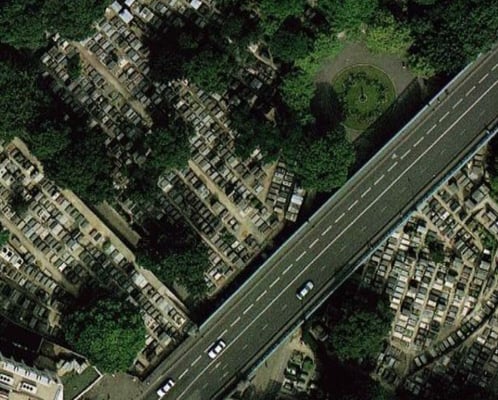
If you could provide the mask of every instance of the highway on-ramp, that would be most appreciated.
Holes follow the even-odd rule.
[[[456,78],[338,192],[291,238],[233,295],[202,325],[197,336],[189,338],[149,376],[150,390],[144,395],[148,400],[157,398],[155,391],[165,379],[172,378],[177,383],[164,399],[187,400],[207,400],[220,398],[226,390],[247,374],[263,356],[320,303],[351,273],[358,264],[441,180],[489,138],[491,125],[495,124],[498,114],[498,51],[494,51],[479,58]],[[213,361],[206,353],[213,342],[221,338],[227,343],[224,351]],[[301,301],[296,298],[296,292],[308,279],[314,283],[314,289]]]

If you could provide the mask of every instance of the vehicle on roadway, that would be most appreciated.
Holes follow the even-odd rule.
[[[160,399],[166,395],[175,385],[175,381],[172,379],[170,378],[169,377],[161,388],[156,391],[158,392],[156,392]]]
[[[226,343],[221,339],[219,339],[212,345],[208,353],[208,355],[211,359],[215,359],[225,348],[226,347]]]
[[[296,297],[300,300],[302,300],[314,287],[314,285],[312,281],[310,280],[308,280],[299,288],[296,294]]]

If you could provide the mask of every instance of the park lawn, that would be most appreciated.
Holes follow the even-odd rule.
[[[370,126],[392,103],[395,99],[396,95],[394,86],[387,74],[375,67],[367,65],[358,65],[346,69],[338,74],[332,83],[333,88],[337,95],[342,106],[345,119],[344,124],[351,129],[360,130],[364,130]]]

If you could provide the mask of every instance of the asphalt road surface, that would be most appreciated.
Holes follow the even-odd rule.
[[[144,395],[148,400],[157,398],[155,392],[164,380],[171,377],[176,381],[176,386],[163,398],[179,400],[207,400],[220,398],[232,386],[249,372],[269,349],[276,345],[289,330],[293,328],[351,274],[360,261],[433,189],[434,185],[454,169],[462,159],[472,153],[490,137],[488,129],[498,116],[498,50],[481,57],[461,74],[366,165],[290,239],[231,297],[201,326],[199,334],[186,340],[150,377],[150,390]],[[208,357],[207,350],[220,337],[228,344],[224,350],[214,361]],[[296,298],[296,292],[308,279],[314,282],[314,289],[301,301]]]

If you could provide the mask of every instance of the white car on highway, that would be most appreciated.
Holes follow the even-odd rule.
[[[158,392],[156,392],[160,399],[166,395],[174,386],[175,385],[175,381],[172,379],[170,378],[169,377],[161,388],[156,391]]]
[[[296,297],[300,300],[302,300],[314,287],[314,285],[312,281],[310,280],[308,280],[299,288],[296,294]]]
[[[212,345],[208,352],[208,356],[212,359],[214,359],[225,349],[226,345],[226,343],[221,339],[219,339]]]

